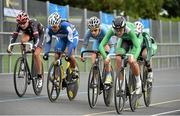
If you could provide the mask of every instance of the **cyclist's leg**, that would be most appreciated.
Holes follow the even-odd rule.
[[[143,48],[142,53],[143,54],[141,54],[145,62],[145,66],[147,67],[148,73],[148,81],[151,82],[153,81],[153,74],[151,64],[151,58],[146,58],[148,57],[147,54],[147,48]],[[150,59],[148,62],[147,59]]]
[[[112,84],[112,80],[111,69],[111,61],[105,61],[104,64],[105,65],[106,77],[105,84],[110,84],[111,85]],[[110,48],[108,44],[105,46],[105,51],[109,52],[110,50]]]
[[[99,44],[98,40],[94,40],[92,47],[92,50],[98,50]],[[91,57],[92,61],[92,65],[93,64],[95,63],[96,55],[96,54],[92,53],[92,59]]]
[[[41,67],[42,69],[42,62],[40,54],[42,50],[43,42],[43,32],[41,35],[40,33],[39,40],[37,47],[35,49],[34,56],[37,70],[38,75],[41,77],[40,75],[43,73]],[[35,44],[37,40],[33,40],[34,42]],[[33,37],[33,39],[34,39],[34,38]]]
[[[55,40],[55,42],[54,51],[57,52],[59,51],[60,53],[60,51],[63,52],[64,52],[65,48],[66,48],[66,44],[64,40],[63,42],[63,39],[59,39],[61,38]],[[58,76],[58,65],[56,65],[54,69],[55,69],[55,78],[58,78],[59,74]],[[59,54],[55,53],[54,56],[54,61],[57,61],[59,58],[60,57]],[[62,79],[64,78],[63,76]]]
[[[140,94],[141,90],[141,85],[140,72],[140,68],[137,61],[134,57],[135,56],[130,56],[128,59],[128,61],[130,65],[131,69],[136,80],[136,94]],[[139,52],[140,55],[141,49],[137,52]],[[141,47],[142,42],[142,40],[140,45]]]
[[[76,77],[74,78],[78,77],[78,73],[76,67],[76,61],[75,57],[73,53],[73,50],[77,47],[79,38],[78,36],[74,36],[73,41],[73,42],[68,41],[67,43],[68,55],[69,59],[70,57],[70,68],[72,69],[73,73],[73,77]]]
[[[127,42],[126,41],[122,41],[118,40],[117,46],[118,46],[116,50],[116,53],[119,54],[124,54],[128,51]],[[116,70],[116,74],[117,76],[120,71],[122,66],[122,57],[120,56],[116,56],[115,62],[116,66],[115,64]],[[126,88],[125,87],[125,81],[122,80],[124,80],[124,76],[123,75],[119,75],[120,82],[124,82],[122,84],[122,89]],[[124,91],[123,89],[122,91]]]

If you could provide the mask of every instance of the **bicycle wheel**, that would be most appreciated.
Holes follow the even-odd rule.
[[[75,79],[72,78],[72,74],[70,74],[70,69],[69,68],[65,71],[67,71],[66,75],[67,73],[66,81],[67,79],[67,87],[66,91],[67,89],[67,94],[70,101],[74,99],[76,97],[79,87],[80,78],[79,77]],[[76,64],[76,68],[78,72],[78,76],[80,76],[78,64]]]
[[[93,108],[94,108],[97,102],[98,97],[100,89],[100,71],[98,67],[94,65],[91,67],[91,69],[89,74],[88,83],[88,102],[90,107]]]
[[[109,107],[112,102],[113,94],[113,89],[114,77],[114,73],[112,65],[111,67],[111,71],[112,81],[112,85],[109,87],[107,87],[104,85],[103,90],[103,96],[105,105]],[[104,66],[102,76],[103,80],[103,84],[104,83],[106,78],[106,73],[105,68]]]
[[[39,80],[38,76],[37,75],[36,65],[34,61],[33,67],[34,67],[32,70],[32,78],[33,76],[32,83],[33,89],[35,94],[38,96],[40,95],[43,87],[44,79],[44,72],[43,65],[42,61],[41,64],[42,68],[41,66],[42,72],[41,70],[42,74],[41,73],[42,77],[42,86],[40,87],[38,87],[38,84],[37,84]]]
[[[61,72],[60,68],[56,66],[55,66],[54,61],[50,66],[48,73],[47,82],[47,91],[49,100],[52,102],[56,101],[59,96],[61,88],[62,77],[61,76]],[[55,71],[55,67],[56,67],[56,69],[58,73],[59,74],[55,74],[56,71]]]
[[[16,93],[19,97],[22,97],[25,93],[27,89],[27,78],[28,74],[27,76],[28,72],[27,74],[26,62],[24,58],[23,57],[19,57],[16,61],[15,67],[14,70],[14,86]]]
[[[137,100],[138,97],[135,91],[136,91],[136,81],[134,76],[133,75],[131,70],[129,70],[129,80],[128,84],[129,92],[129,102],[131,110],[134,112],[138,106],[138,98]]]
[[[126,100],[126,91],[125,93],[126,89],[125,85],[123,89],[123,83],[125,83],[124,70],[118,71],[118,74],[116,75],[114,89],[114,99],[116,111],[119,115],[120,114],[124,108],[124,107]],[[118,78],[120,77],[124,78],[121,80]]]
[[[146,67],[144,65],[143,68],[144,66],[143,71],[143,92],[144,102],[147,108],[148,106],[149,108],[150,103],[151,105],[151,100],[152,86],[152,82],[148,82],[147,80],[147,76],[148,72]]]

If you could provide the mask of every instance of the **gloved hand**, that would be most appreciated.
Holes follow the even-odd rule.
[[[43,55],[43,59],[45,60],[48,60],[49,55],[46,53]]]
[[[66,56],[65,55],[65,60],[68,61],[70,61],[70,57]]]
[[[7,49],[7,53],[11,53],[13,48],[12,46],[10,49]]]

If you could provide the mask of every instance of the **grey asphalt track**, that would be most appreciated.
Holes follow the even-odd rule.
[[[16,95],[13,84],[13,75],[0,75],[0,115],[117,115],[115,110],[114,103],[109,107],[104,106],[103,96],[101,95],[99,96],[97,104],[95,108],[91,109],[88,104],[87,91],[87,85],[88,73],[81,73],[80,88],[77,96],[75,100],[71,101],[68,100],[65,89],[60,93],[60,97],[58,99],[55,103],[51,103],[47,97],[46,84],[46,79],[42,93],[40,96],[36,96],[33,91],[32,86],[28,86],[28,89],[25,95],[21,99]],[[121,115],[151,115],[155,116],[160,115],[180,115],[180,69],[171,69],[169,70],[158,71],[154,71],[154,83],[152,97],[152,103],[150,107],[145,107],[142,98],[140,104],[141,106],[135,111],[137,112],[133,112],[129,109],[129,105],[127,102],[125,109]]]

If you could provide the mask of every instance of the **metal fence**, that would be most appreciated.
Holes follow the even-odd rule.
[[[155,39],[158,43],[158,53],[153,58],[153,68],[156,69],[164,69],[175,68],[180,67],[180,22],[170,22],[172,21],[166,22],[154,20],[150,20],[150,32],[151,34]],[[14,21],[3,21],[3,30],[0,34],[0,73],[8,73],[13,71],[14,64],[15,60],[19,54],[17,54],[14,56],[8,56],[6,52],[7,47],[9,43],[9,38],[11,34],[11,32],[13,32],[15,28],[15,18]],[[69,21],[76,25],[80,35],[80,41],[78,46],[76,50],[76,55],[80,55],[80,49],[82,45],[82,39],[87,28],[87,19],[91,17],[91,16],[95,16],[99,17],[99,12],[94,12],[84,9],[69,7]],[[24,9],[27,11],[31,18],[35,18],[39,20],[46,28],[47,25],[47,10],[48,12],[47,4],[48,3],[34,0],[25,0]],[[90,66],[89,67],[90,60],[86,63],[81,63],[79,60],[80,67],[82,71],[88,71]],[[45,63],[46,70],[46,72],[49,65],[49,63]],[[136,20],[130,17],[128,18],[131,22],[132,21]],[[88,47],[91,48],[91,42]],[[117,15],[119,14],[114,14]]]

